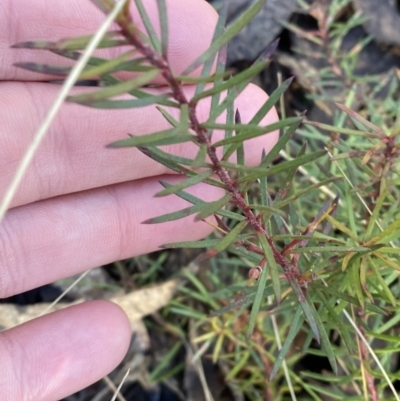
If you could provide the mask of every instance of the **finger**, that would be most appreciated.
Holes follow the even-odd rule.
[[[124,110],[98,110],[72,104],[65,104],[62,108],[39,149],[11,205],[16,206],[64,194],[165,173],[167,172],[165,167],[151,160],[134,148],[116,149],[107,149],[105,145],[116,140],[127,138],[127,133],[141,135],[170,128],[169,124],[155,107],[151,106],[141,108]],[[21,158],[32,140],[32,136],[49,108],[58,90],[55,85],[39,83],[2,83],[0,87],[1,94],[0,101],[0,194],[6,190]],[[268,97],[260,88],[250,84],[241,94],[236,101],[235,108],[239,109],[243,124],[250,120]],[[277,131],[264,136],[245,142],[246,161],[250,166],[260,162],[262,148],[268,153],[277,140],[279,134]],[[186,157],[195,157],[198,147],[191,143],[187,143],[165,147],[166,151]],[[201,121],[206,121],[209,115],[210,100],[201,101],[196,110]],[[277,121],[277,113],[274,109],[261,120],[261,125],[266,125]],[[188,98],[193,95],[193,87],[185,87],[185,92]],[[213,141],[222,137],[223,132],[214,132]],[[174,109],[169,111],[178,118],[176,109]],[[226,116],[222,115],[218,121],[223,122]]]
[[[129,346],[131,331],[129,322],[123,311],[117,305],[104,301],[95,301],[70,307],[33,320],[4,332],[0,333],[0,352],[2,356],[2,362],[0,366],[0,390],[3,399],[26,401],[52,401],[61,399],[97,381],[114,369],[123,358]]]
[[[212,230],[210,226],[203,222],[194,222],[193,215],[176,221],[159,224],[141,224],[144,220],[185,208],[192,205],[174,195],[154,198],[154,194],[162,189],[156,178],[131,182],[50,199],[10,210],[0,226],[0,297],[7,297],[74,274],[93,267],[157,250],[160,245],[177,241],[197,240],[209,234]],[[223,189],[203,184],[191,188],[190,192],[205,200],[216,200],[223,196]],[[177,176],[166,176],[168,182],[176,182]]]
[[[49,79],[45,75],[30,72],[14,67],[13,63],[20,62],[33,61],[58,65],[68,65],[67,60],[46,51],[23,49],[13,49],[9,46],[20,42],[34,40],[56,40],[69,37],[92,34],[98,29],[105,17],[89,0],[69,0],[57,1],[35,0],[30,1],[18,0],[1,0],[0,5],[0,52],[3,56],[0,60],[0,80],[38,80]],[[169,36],[168,57],[173,71],[179,74],[192,62],[207,49],[211,42],[217,19],[217,15],[213,8],[204,0],[191,0],[189,8],[186,0],[167,0],[167,4],[169,27]],[[158,31],[158,13],[156,0],[145,0],[145,5],[154,27]],[[145,31],[134,2],[132,2],[132,15],[140,30]],[[102,57],[111,57],[122,50],[114,49],[99,50],[96,54]]]

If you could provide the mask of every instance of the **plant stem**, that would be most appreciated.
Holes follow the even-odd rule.
[[[130,14],[126,14],[117,20],[121,30],[122,35],[154,66],[160,70],[161,74],[171,89],[172,91],[172,96],[179,104],[188,106],[189,112],[190,127],[196,133],[199,143],[206,146],[208,156],[213,166],[214,171],[225,185],[226,189],[232,196],[231,201],[236,206],[241,209],[244,215],[257,234],[265,236],[272,250],[275,260],[283,269],[286,275],[296,279],[300,274],[298,268],[287,260],[276,248],[261,220],[256,217],[226,170],[221,165],[214,146],[211,141],[206,128],[202,127],[197,117],[196,110],[197,104],[188,101],[183,91],[181,83],[175,79],[167,60],[142,40],[132,19]]]

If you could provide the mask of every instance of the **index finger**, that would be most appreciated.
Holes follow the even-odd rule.
[[[12,45],[20,42],[32,40],[58,40],[64,38],[92,34],[98,29],[105,17],[103,13],[95,7],[90,0],[68,0],[58,1],[36,0],[27,1],[23,0],[1,0],[0,5],[0,52],[2,56],[0,60],[0,80],[40,81],[50,77],[46,75],[27,71],[14,67],[14,63],[25,61],[33,61],[55,65],[68,65],[69,61],[48,51],[27,49],[10,49]],[[167,7],[169,27],[168,59],[173,71],[179,74],[209,47],[217,20],[217,13],[205,0],[190,0],[190,7],[187,0],[167,0]],[[155,30],[159,32],[157,0],[144,0],[145,6]],[[122,51],[117,48],[99,50],[95,55],[108,58],[115,56],[116,52]],[[132,15],[140,30],[145,32],[138,10],[132,1]]]

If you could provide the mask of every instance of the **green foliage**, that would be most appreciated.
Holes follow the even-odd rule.
[[[191,204],[182,210],[149,219],[145,223],[157,224],[193,215],[199,220],[214,217],[217,230],[212,237],[201,241],[166,244],[166,248],[208,248],[200,258],[210,265],[203,282],[193,275],[185,273],[189,283],[166,309],[165,314],[179,316],[181,326],[194,321],[199,335],[195,342],[207,344],[209,356],[228,367],[227,379],[252,400],[268,389],[275,399],[286,399],[289,393],[304,391],[308,397],[319,401],[323,398],[365,400],[373,390],[381,397],[392,397],[389,387],[400,375],[392,371],[393,351],[398,352],[399,264],[400,228],[399,130],[400,124],[397,99],[398,81],[389,82],[390,91],[383,101],[375,99],[380,87],[379,77],[372,77],[373,88],[358,112],[352,110],[356,93],[365,88],[366,80],[354,73],[358,52],[341,53],[340,42],[349,29],[361,23],[359,16],[343,22],[337,17],[349,1],[333,0],[330,6],[317,16],[321,38],[310,35],[289,24],[288,28],[317,44],[321,58],[329,54],[330,67],[322,71],[317,84],[320,91],[311,97],[326,101],[325,87],[334,86],[346,89],[333,98],[337,106],[332,124],[309,121],[302,115],[285,118],[267,126],[259,126],[260,121],[284,94],[293,80],[287,80],[274,91],[248,124],[243,124],[233,102],[251,79],[266,67],[275,43],[247,70],[234,76],[224,71],[220,57],[226,44],[262,7],[266,0],[258,0],[236,21],[225,30],[226,4],[222,9],[212,45],[179,76],[172,75],[167,59],[168,29],[164,0],[159,0],[161,38],[157,35],[140,0],[136,0],[147,34],[137,32],[133,22],[123,14],[118,19],[121,30],[110,32],[101,43],[101,48],[131,44],[133,49],[111,60],[92,57],[81,78],[98,77],[106,84],[105,88],[70,97],[69,101],[92,107],[111,109],[138,107],[154,104],[172,128],[144,136],[131,136],[114,143],[110,147],[136,147],[153,160],[187,177],[177,184],[160,183],[165,187],[157,196],[176,194]],[[245,164],[244,141],[281,129],[281,138],[269,154],[260,154],[259,166],[250,167]],[[74,60],[90,38],[86,36],[54,42],[24,42],[15,47],[47,49]],[[328,358],[332,371],[323,375],[299,370],[295,365],[305,353]],[[200,182],[225,189],[225,195],[212,202],[205,202],[185,190]],[[197,148],[196,157],[185,158],[169,154],[161,146],[185,142]],[[19,62],[21,68],[65,76],[71,70],[67,67]],[[157,94],[147,86],[159,73],[168,76],[169,94]],[[196,119],[196,103],[207,97],[213,104],[208,121],[201,123]],[[177,344],[152,374],[152,380],[168,380],[162,370],[180,349]],[[183,82],[194,83],[198,87],[192,99],[186,99],[180,89]],[[121,71],[135,72],[135,77],[122,83],[114,74]],[[210,138],[216,129],[225,131],[225,138],[212,145]],[[380,361],[379,367],[367,346],[377,344],[375,351]],[[109,1],[95,0],[103,11],[109,10]],[[201,77],[190,77],[190,72],[203,65]],[[173,118],[169,107],[179,109],[179,117]],[[217,147],[223,147],[223,157],[217,157]],[[225,123],[216,122],[224,112]],[[288,159],[276,161],[280,155]]]

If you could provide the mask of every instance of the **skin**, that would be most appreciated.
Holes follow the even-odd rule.
[[[154,194],[161,189],[159,179],[175,182],[180,178],[133,149],[112,150],[104,148],[106,144],[126,137],[127,133],[139,135],[165,129],[169,126],[154,107],[119,111],[95,110],[71,104],[65,104],[40,147],[0,228],[0,297],[7,297],[112,261],[154,251],[163,243],[199,239],[210,233],[210,227],[203,223],[195,223],[192,217],[174,222],[157,225],[141,225],[142,220],[186,207],[187,203],[177,197],[155,198]],[[106,301],[92,301],[38,318],[0,334],[0,393],[4,399],[46,401],[57,400],[75,392],[98,380],[116,367],[127,351],[131,334],[130,325],[124,312],[119,307]],[[10,48],[14,43],[36,39],[54,39],[93,33],[105,17],[89,0],[46,1],[1,0],[0,5],[0,178],[0,195],[7,188],[21,158],[59,89],[56,85],[42,82],[50,77],[13,68],[13,63],[20,61],[38,61],[58,64],[66,62],[50,53]],[[189,8],[186,0],[168,0],[167,4],[170,28],[169,61],[177,74],[206,49],[211,40],[218,15],[204,0],[192,0]],[[238,98],[236,104],[243,122],[248,121],[268,97],[262,90],[250,85]],[[259,162],[263,148],[268,152],[279,137],[277,132],[249,141],[245,145],[247,163],[254,165]],[[192,193],[206,200],[218,199],[222,194],[218,189],[202,184],[192,188]],[[194,148],[186,144],[167,149],[182,156],[194,155]],[[146,6],[153,22],[157,25],[156,0],[147,0]],[[207,117],[209,103],[205,101],[198,107],[198,114],[202,120]],[[268,124],[278,120],[274,109],[263,120],[261,124]],[[113,57],[112,50],[101,51],[102,56]],[[189,86],[185,89],[189,97],[194,90]],[[134,17],[138,22],[137,11],[132,9]]]

